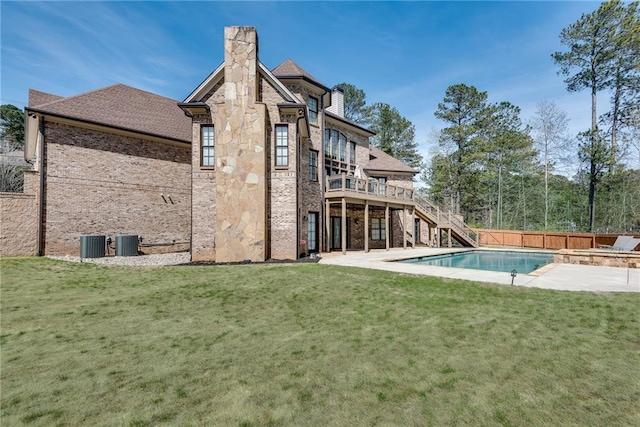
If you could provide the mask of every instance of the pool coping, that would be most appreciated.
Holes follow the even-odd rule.
[[[535,249],[531,250],[516,248],[427,248],[380,250],[368,252],[349,252],[345,255],[338,253],[323,254],[319,264],[338,265],[389,271],[407,274],[439,277],[507,285],[511,285],[511,273],[467,269],[450,267],[426,266],[407,263],[389,262],[410,258],[473,250],[488,250],[556,253],[557,251]],[[607,292],[640,292],[640,269],[552,263],[529,274],[518,274],[514,279],[515,286],[572,291]]]

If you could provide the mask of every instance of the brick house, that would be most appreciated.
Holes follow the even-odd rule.
[[[438,244],[442,229],[465,244],[474,245],[464,224],[414,194],[413,180],[416,170],[368,144],[373,132],[344,118],[344,100],[340,87],[330,89],[289,59],[270,71],[258,58],[258,37],[253,27],[228,27],[224,33],[225,60],[182,103],[120,84],[66,98],[31,90],[27,109],[25,158],[33,160],[34,168],[25,175],[25,193],[34,193],[37,254],[79,254],[79,236],[87,234],[107,235],[132,234],[142,236],[144,253],[189,249],[193,261],[239,262],[247,260],[296,259],[309,253],[412,246],[419,243]]]
[[[216,69],[179,105],[192,120],[192,259],[223,262],[249,260],[294,259],[311,252],[338,250],[401,247],[431,240],[430,225],[442,228],[439,211],[434,206],[417,203],[413,191],[413,178],[417,171],[368,144],[373,132],[344,118],[343,94],[339,88],[329,89],[289,58],[271,71],[259,61],[257,33],[253,27],[230,27],[225,29],[224,62]]]
[[[142,236],[146,252],[189,249],[191,196],[190,187],[190,121],[177,106],[174,100],[123,85],[118,84],[67,98],[33,90],[29,91],[29,104],[26,108],[26,137],[25,158],[32,161],[34,169],[25,173],[25,193],[34,194],[37,214],[31,232],[37,235],[36,253],[42,255],[79,254],[79,236],[89,234],[107,235],[134,234]]]

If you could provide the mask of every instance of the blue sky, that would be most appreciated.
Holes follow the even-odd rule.
[[[586,13],[598,8],[599,2],[232,2],[16,2],[3,0],[0,4],[1,23],[1,102],[25,107],[29,87],[65,97],[116,83],[123,83],[182,101],[223,59],[223,27],[231,25],[256,26],[259,36],[261,61],[271,69],[289,57],[329,87],[345,81],[365,90],[368,103],[385,102],[394,106],[416,126],[416,139],[423,153],[427,153],[431,131],[444,126],[433,114],[449,85],[463,82],[488,92],[490,102],[508,101],[522,108],[522,118],[526,121],[534,114],[536,102],[544,99],[553,100],[569,114],[571,133],[588,129],[590,121],[590,100],[588,92],[568,93],[550,54],[565,49],[559,42],[560,31]]]

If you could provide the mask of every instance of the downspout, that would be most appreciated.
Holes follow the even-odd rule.
[[[296,224],[296,260],[301,258],[301,237],[300,233],[301,227],[301,222],[304,221],[300,207],[302,193],[301,186],[299,183],[301,170],[301,163],[302,155],[301,151],[302,143],[302,139],[299,128],[300,118],[296,122],[296,177],[297,175],[296,184],[296,213],[297,217]]]
[[[194,140],[193,136],[192,137],[190,152],[190,174],[189,178],[190,190],[190,207],[189,211],[190,215],[189,242],[189,257],[190,261],[193,261],[193,218],[194,202],[193,204],[194,196],[193,186],[194,172],[194,161],[193,157],[194,145]],[[195,123],[192,117],[192,135],[193,135],[193,129]],[[215,250],[215,237],[214,238],[214,252]],[[215,140],[215,134],[214,136],[214,142]],[[214,131],[215,133],[215,126]]]
[[[38,234],[37,238],[38,246],[38,256],[44,256],[44,212],[45,197],[44,193],[45,187],[45,156],[46,152],[45,147],[45,125],[44,116],[40,116],[39,131],[42,136],[40,139],[40,156],[39,193],[38,224]]]

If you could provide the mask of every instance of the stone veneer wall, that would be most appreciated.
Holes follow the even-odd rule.
[[[216,262],[236,262],[245,260],[264,261],[267,257],[267,214],[266,197],[267,187],[266,164],[267,125],[265,104],[256,103],[258,94],[258,55],[257,35],[253,27],[227,27],[225,31],[224,104],[218,105],[217,114],[214,115],[216,161],[215,174],[216,202],[215,207]]]
[[[573,249],[563,249],[554,254],[554,263],[562,263],[583,265],[602,266],[626,268],[635,269],[640,268],[640,253],[636,252],[625,252],[604,250],[592,249],[583,250]]]
[[[190,149],[186,144],[182,147],[46,121],[45,128],[47,180],[45,190],[45,255],[79,255],[80,235],[97,234],[113,237],[125,234],[135,234],[143,237],[143,252],[148,253],[188,249],[190,236]]]

